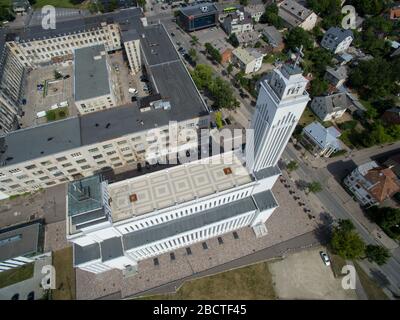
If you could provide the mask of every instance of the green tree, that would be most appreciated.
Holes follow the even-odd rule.
[[[380,14],[383,10],[387,8],[391,1],[389,0],[351,0],[350,3],[351,4],[355,7],[357,12],[362,15],[376,15]]]
[[[333,56],[330,52],[323,48],[315,48],[307,54],[307,59],[311,61],[312,62],[311,67],[309,71],[318,76],[321,77],[324,75],[328,66],[332,66],[332,60]]]
[[[216,124],[218,129],[221,129],[223,126],[222,117],[222,113],[219,111],[215,113],[215,118]]]
[[[239,46],[239,42],[235,33],[233,33],[229,36],[228,41],[233,47],[237,48]]]
[[[311,86],[309,91],[311,95],[312,96],[314,97],[323,95],[328,89],[329,85],[327,81],[326,80],[322,80],[319,78],[314,78],[310,83]]]
[[[216,77],[210,84],[208,88],[214,99],[214,104],[216,108],[221,109],[219,108],[234,109],[239,107],[239,103],[236,99],[233,91],[230,84],[226,81],[219,77]]]
[[[278,6],[274,3],[265,8],[265,11],[262,16],[261,16],[259,21],[264,24],[267,23],[271,24],[277,28],[278,29],[280,29],[284,26],[283,21],[281,17],[279,17],[278,12]]]
[[[386,234],[395,239],[400,239],[400,209],[396,208],[372,206],[374,207],[369,208],[367,212],[368,216],[375,222],[384,230]]]
[[[197,36],[193,35],[191,37],[191,44],[193,45],[197,45],[199,42],[199,40]]]
[[[239,3],[243,6],[247,6],[249,2],[249,0],[240,0]]]
[[[233,70],[233,65],[234,64],[230,63],[229,64],[227,67],[227,72],[229,76],[232,72]]]
[[[209,43],[205,43],[206,52],[209,54],[212,59],[219,63],[221,63],[222,59],[222,57],[219,51],[215,48]]]
[[[290,172],[297,170],[299,166],[297,162],[293,160],[289,162],[286,166],[287,170]]]
[[[365,254],[368,261],[378,263],[376,264],[381,265],[385,264],[390,257],[391,255],[389,251],[389,250],[384,247],[376,245],[367,245],[365,250]]]
[[[313,40],[311,36],[308,32],[303,29],[299,27],[298,27],[291,29],[287,35],[285,40],[286,42],[287,48],[293,51],[294,51],[302,45],[303,45],[304,49],[308,50],[312,49],[313,45]]]
[[[145,8],[146,4],[146,0],[137,0],[137,5],[143,8]]]
[[[197,61],[198,59],[197,53],[195,49],[194,48],[190,48],[188,52],[189,55],[193,61]]]
[[[359,258],[363,256],[365,251],[365,244],[353,228],[348,228],[350,224],[342,220],[338,226],[334,227],[331,238],[330,243],[333,253],[337,254],[345,259],[355,259]]]
[[[202,64],[198,64],[192,72],[191,70],[191,75],[195,83],[199,90],[205,89],[213,80],[213,70],[211,66],[206,65]]]
[[[327,29],[332,26],[336,26],[340,24],[342,17],[341,8],[342,8],[341,4],[341,0],[307,0],[307,6],[315,12],[319,17],[323,18],[322,23],[322,28]]]
[[[312,182],[310,183],[309,183],[307,187],[309,192],[316,193],[320,192],[321,190],[322,192],[322,187],[320,183],[318,182]]]

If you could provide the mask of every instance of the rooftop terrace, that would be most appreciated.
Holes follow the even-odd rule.
[[[146,175],[133,178],[109,185],[109,190],[111,201],[112,220],[115,222],[141,215],[157,210],[163,209],[177,204],[189,201],[252,182],[252,178],[245,167],[243,166],[238,158],[230,153],[222,154],[223,160],[219,155],[211,159],[220,159],[219,163],[205,163],[201,160],[177,166]]]

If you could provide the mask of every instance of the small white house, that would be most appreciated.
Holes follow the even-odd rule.
[[[335,54],[345,52],[350,46],[354,38],[353,32],[349,29],[344,29],[336,27],[332,27],[325,33],[321,42],[321,46]]]
[[[336,128],[332,126],[326,129],[321,123],[317,122],[313,122],[307,126],[303,130],[303,137],[302,142],[306,147],[309,146],[310,148],[310,152],[316,157],[329,157],[334,153],[341,150],[341,146],[340,142],[338,138],[341,134]]]
[[[330,121],[342,117],[346,110],[348,106],[349,102],[346,93],[337,93],[331,95],[325,96],[315,97],[312,101],[310,106],[313,111],[318,117],[322,121]]]
[[[265,55],[253,49],[248,49],[238,48],[232,51],[232,59],[233,63],[237,65],[245,74],[256,72],[261,68],[262,64],[263,58]]]

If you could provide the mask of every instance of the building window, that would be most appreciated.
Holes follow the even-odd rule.
[[[206,250],[208,249],[207,243],[205,242],[203,242],[202,245],[203,249]]]
[[[154,258],[153,260],[154,266],[158,266],[159,265],[159,261],[158,258]]]
[[[218,237],[218,241],[219,245],[222,245],[224,243],[222,238],[220,237]]]
[[[192,255],[192,252],[190,247],[187,247],[186,250],[187,255]]]
[[[235,239],[239,239],[239,236],[235,230],[233,233],[234,240]]]
[[[174,253],[172,253],[174,252],[170,253],[170,257],[171,261],[174,261],[176,258]]]

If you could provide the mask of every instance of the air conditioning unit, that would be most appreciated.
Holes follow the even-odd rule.
[[[208,10],[208,6],[203,6],[199,9],[203,12],[207,12]]]

